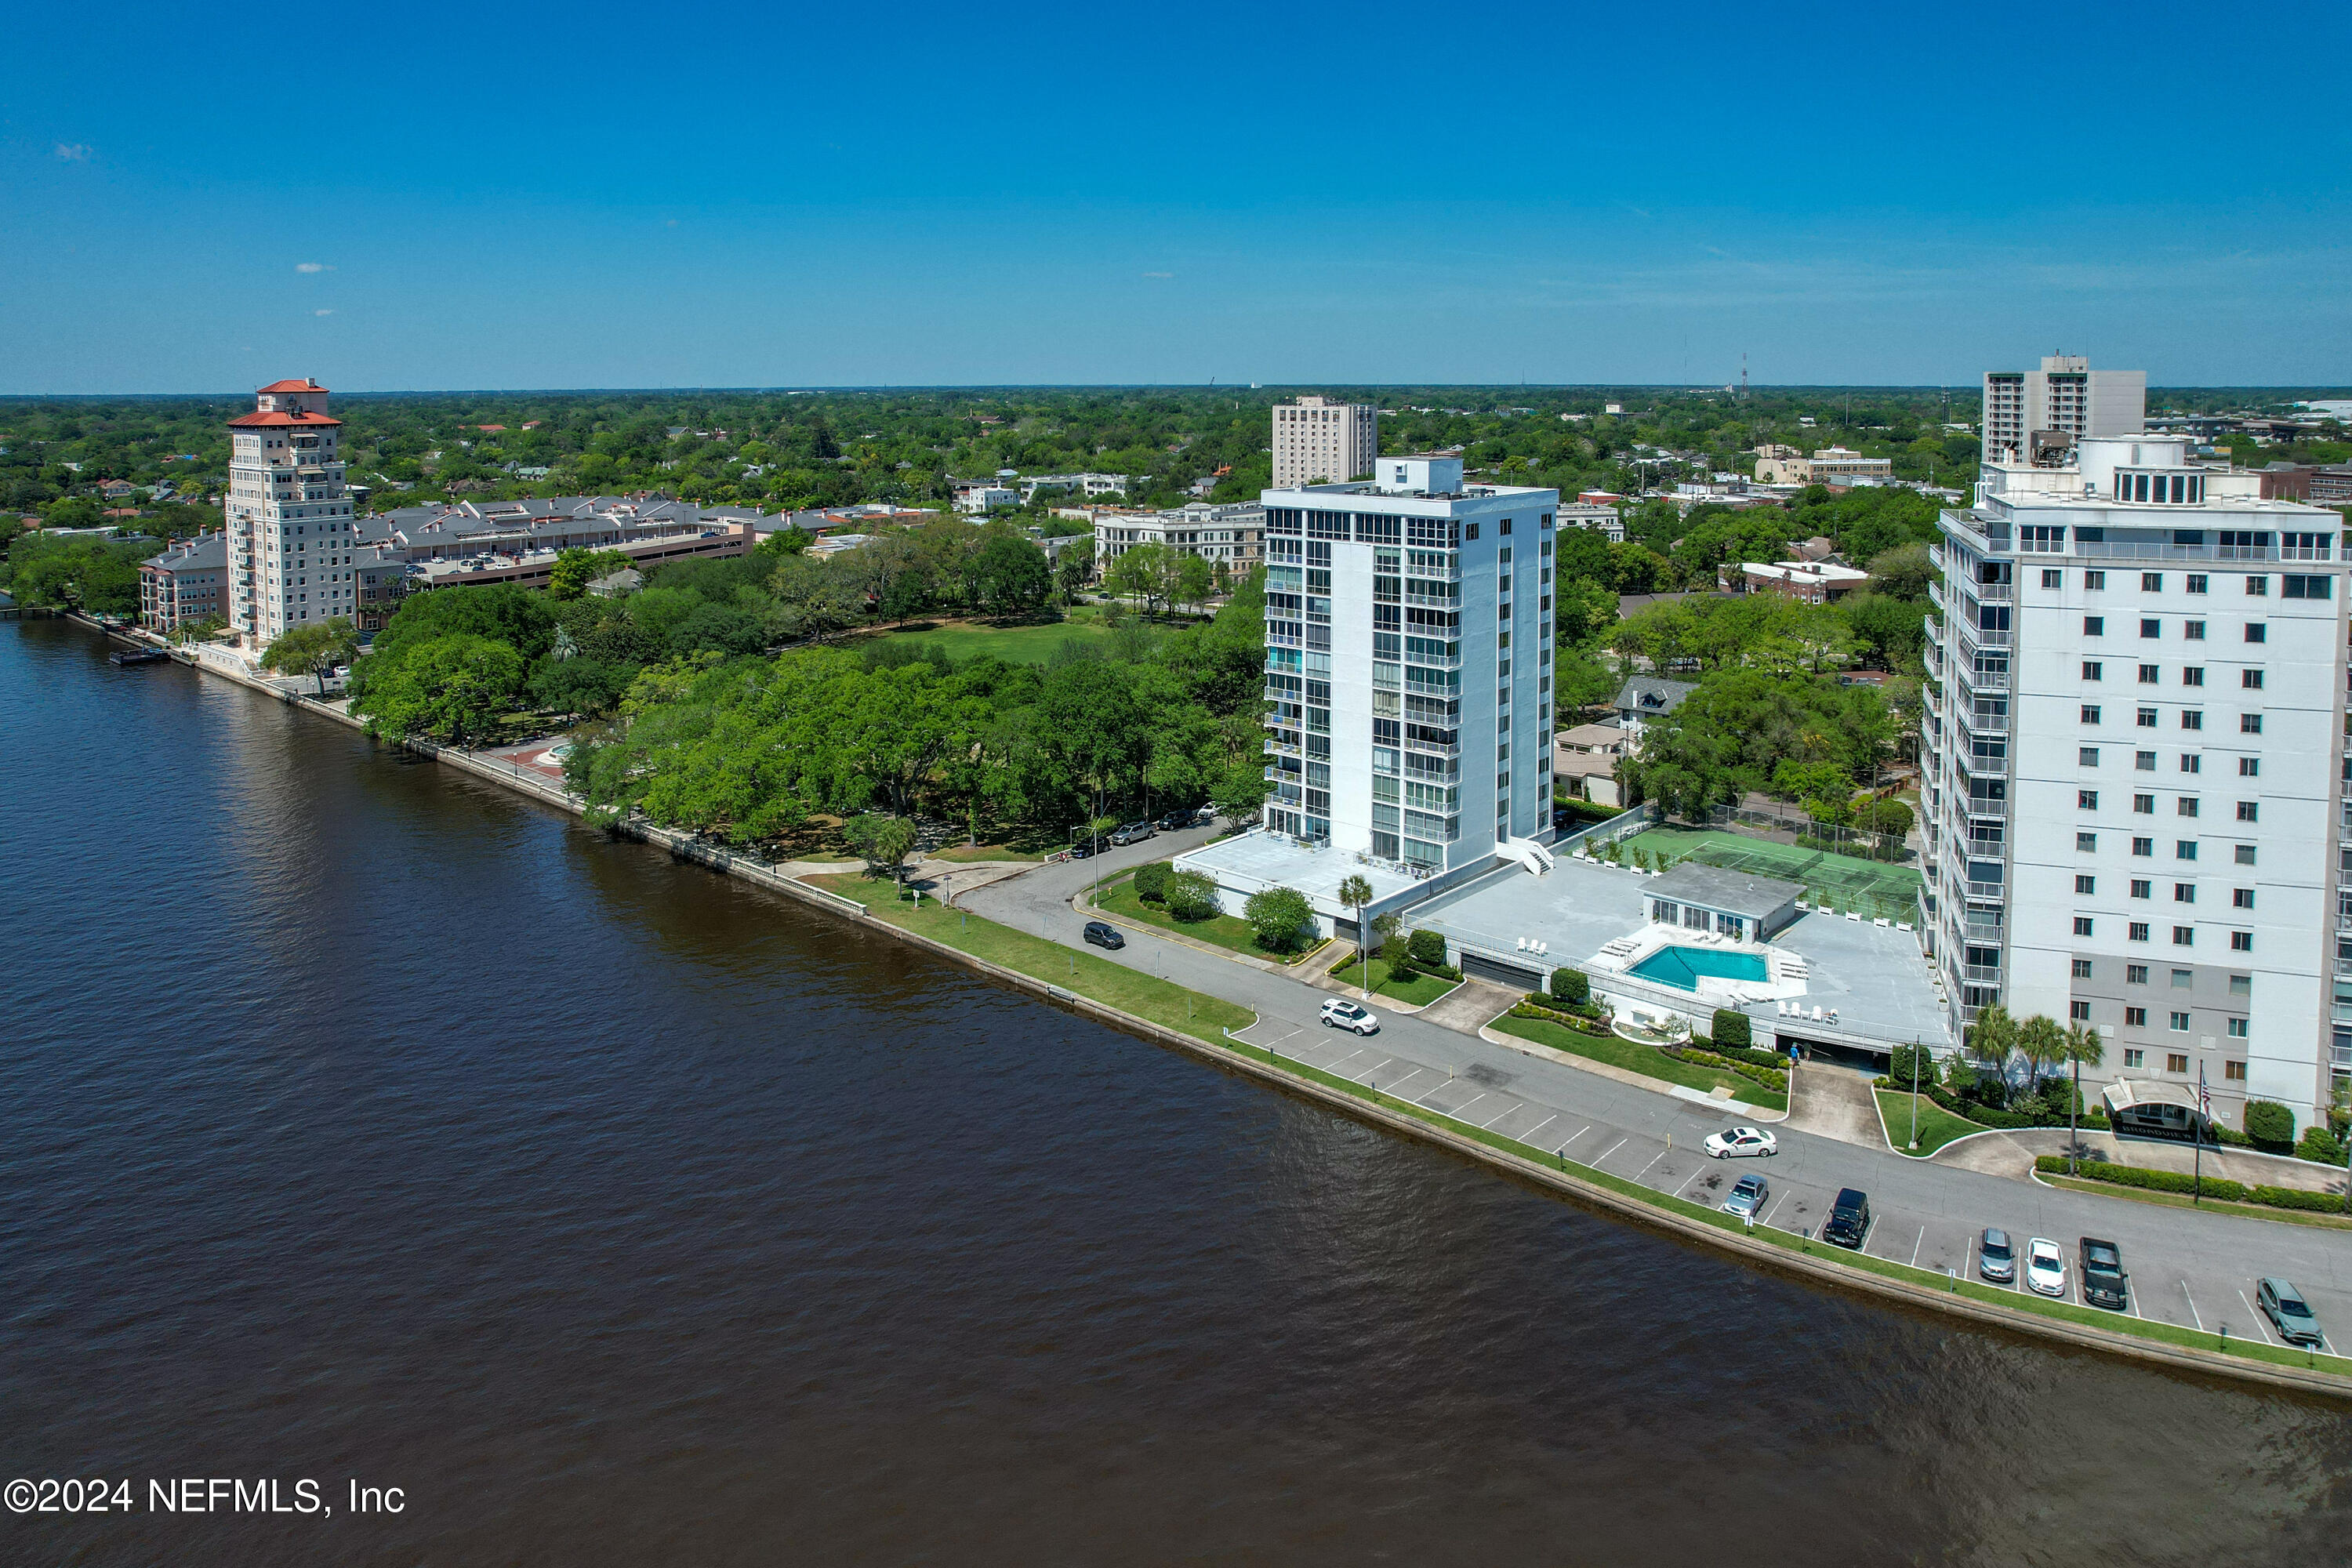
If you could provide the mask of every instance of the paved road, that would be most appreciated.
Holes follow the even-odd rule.
[[[2280,1273],[2303,1287],[2322,1321],[2352,1338],[2352,1233],[2145,1205],[1904,1158],[1791,1129],[1779,1129],[1780,1154],[1769,1160],[1717,1163],[1697,1152],[1700,1139],[1727,1123],[1721,1110],[1512,1050],[1418,1017],[1384,1014],[1381,1033],[1364,1039],[1316,1026],[1325,992],[1280,974],[1131,930],[1126,949],[1104,957],[1253,1007],[1261,1015],[1248,1040],[1472,1122],[1692,1201],[1718,1203],[1739,1173],[1753,1168],[1771,1184],[1763,1223],[1799,1234],[1817,1231],[1838,1188],[1853,1185],[1869,1193],[1876,1217],[1864,1249],[1874,1256],[1936,1269],[1972,1270],[1978,1231],[1997,1225],[2022,1244],[2036,1236],[2057,1240],[2069,1258],[2069,1300],[2079,1300],[2072,1265],[2078,1238],[2090,1234],[2116,1241],[2132,1278],[2133,1311],[2155,1320],[2276,1340],[2251,1302],[2258,1276]],[[1175,853],[1211,837],[1211,829],[1188,829],[1082,861],[1052,864],[972,892],[958,901],[992,919],[1076,946],[1084,919],[1068,901],[1095,877]]]

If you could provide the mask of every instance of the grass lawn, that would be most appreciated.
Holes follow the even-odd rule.
[[[920,630],[912,629],[884,634],[889,637],[925,646],[936,644],[959,661],[984,653],[1011,663],[1032,664],[1045,662],[1068,640],[1090,645],[1110,635],[1098,621],[1069,621],[997,626],[982,623],[956,622]]]
[[[1664,1081],[1706,1091],[1727,1087],[1741,1101],[1765,1109],[1786,1110],[1786,1094],[1730,1072],[1677,1060],[1654,1048],[1612,1036],[1605,1037],[1589,1036],[1546,1020],[1505,1016],[1493,1021],[1492,1028],[1529,1041]]]
[[[1096,906],[1106,911],[1252,957],[1285,964],[1295,964],[1327,944],[1320,942],[1310,943],[1305,951],[1292,956],[1265,950],[1256,943],[1253,928],[1246,920],[1221,913],[1201,922],[1179,922],[1164,910],[1144,905],[1135,892],[1131,879],[1124,879],[1101,889]]]
[[[2037,1179],[2053,1186],[2156,1205],[2206,1211],[2329,1229],[2352,1229],[2352,1215],[2280,1208],[2260,1205],[2220,1202],[2208,1198],[2194,1204],[2189,1194],[2167,1193],[2043,1173]]]
[[[1876,1089],[1878,1102],[1889,1140],[1895,1152],[1923,1157],[1960,1137],[1987,1130],[1981,1125],[1948,1112],[1923,1094],[1918,1098],[1918,1149],[1911,1150],[1905,1147],[1911,1130],[1911,1095],[1906,1090]]]
[[[1003,844],[970,846],[959,844],[938,848],[929,858],[950,862],[1041,861],[1046,857],[1043,850],[1017,849]]]
[[[1457,988],[1461,982],[1417,973],[1402,982],[1391,981],[1388,975],[1388,964],[1375,956],[1368,966],[1353,958],[1331,972],[1334,978],[1360,990],[1368,968],[1373,994],[1411,1006],[1425,1006]]]
[[[819,874],[804,879],[828,892],[866,903],[873,915],[989,962],[1079,994],[1128,1013],[1209,1041],[1223,1044],[1223,1027],[1243,1028],[1255,1020],[1255,1011],[1129,969],[1087,951],[1077,950],[926,900],[919,907],[890,900],[888,886],[857,875]]]

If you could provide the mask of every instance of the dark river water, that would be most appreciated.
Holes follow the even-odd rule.
[[[102,1563],[2341,1563],[2352,1528],[2352,1413],[2009,1341],[1786,1281],[1578,1209],[1459,1161],[1281,1097],[633,844],[607,842],[537,806],[181,667],[113,669],[95,637],[52,620],[0,626],[0,1478],[130,1479],[132,1513],[0,1515],[0,1562]],[[155,1512],[151,1481],[312,1479],[331,1513]],[[352,1484],[401,1489],[402,1512],[352,1516]]]

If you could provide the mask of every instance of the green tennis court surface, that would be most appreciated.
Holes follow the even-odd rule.
[[[1626,853],[1638,847],[1655,858],[1662,854],[1672,859],[1693,858],[1704,864],[1798,883],[1814,893],[1827,894],[1837,910],[1855,909],[1868,914],[1907,920],[1915,905],[1921,878],[1916,869],[1710,829],[1650,828],[1626,841]]]

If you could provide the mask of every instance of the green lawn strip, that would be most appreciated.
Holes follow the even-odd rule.
[[[956,845],[935,849],[930,854],[930,858],[956,863],[1002,861],[1018,861],[1039,862],[1046,858],[1043,851],[1019,850],[1000,845]]]
[[[1727,1087],[1736,1098],[1750,1105],[1783,1110],[1788,1103],[1785,1093],[1730,1072],[1674,1059],[1656,1048],[1617,1037],[1590,1036],[1545,1020],[1505,1016],[1495,1020],[1490,1027],[1530,1041],[1664,1081],[1703,1090]]]
[[[803,879],[830,892],[867,903],[870,914],[973,956],[1087,996],[1144,1019],[1212,1041],[1223,1043],[1223,1027],[1244,1028],[1257,1018],[1252,1010],[1122,966],[1093,953],[1078,951],[928,900],[920,907],[890,900],[888,886],[856,876],[816,875]]]
[[[1296,955],[1275,953],[1258,946],[1249,921],[1222,912],[1204,921],[1180,922],[1165,910],[1144,904],[1135,893],[1129,875],[1101,888],[1096,899],[1097,907],[1106,911],[1252,957],[1277,963],[1295,964],[1327,944],[1316,942]]]
[[[1066,642],[1097,643],[1109,634],[1097,621],[1066,621],[1038,625],[1001,627],[973,625],[953,625],[928,630],[909,630],[887,634],[893,640],[901,640],[919,646],[940,645],[950,658],[961,661],[984,653],[1010,663],[1036,664],[1049,660]]]
[[[1906,1147],[1911,1128],[1912,1097],[1907,1090],[1877,1089],[1878,1103],[1888,1137],[1896,1152],[1923,1157],[1963,1136],[1989,1130],[1981,1125],[1946,1110],[1922,1093],[1917,1100],[1918,1146],[1916,1150]]]
[[[2002,1289],[1813,1241],[1764,1226],[1751,1229],[1726,1213],[1549,1153],[1285,1058],[1273,1057],[1264,1049],[1227,1040],[1226,1047],[1385,1109],[1543,1166],[1569,1170],[1586,1182],[1727,1232],[1739,1232],[1787,1251],[1829,1260],[1885,1278],[1992,1305],[2170,1344],[2230,1353],[2282,1365],[2315,1365],[2303,1352],[2270,1345],[2259,1339],[2229,1339],[2168,1323],[2053,1301],[2027,1293]],[[2352,1374],[2352,1359],[2330,1356],[2331,1371]]]
[[[2168,1193],[2041,1172],[2037,1179],[2049,1185],[2139,1202],[2330,1229],[2352,1229],[2352,1215],[2273,1207],[2268,1205],[2219,1201],[2210,1197],[2195,1203],[2189,1194]]]

